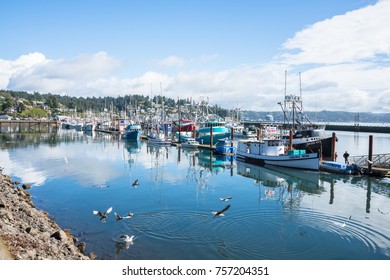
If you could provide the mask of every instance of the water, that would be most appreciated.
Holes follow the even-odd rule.
[[[81,132],[64,130],[56,134],[0,134],[0,161],[5,173],[22,182],[32,184],[30,192],[37,208],[45,210],[63,228],[69,228],[76,237],[87,244],[87,253],[94,252],[99,259],[140,259],[177,260],[194,259],[203,260],[238,259],[312,260],[343,259],[390,259],[390,184],[382,183],[380,178],[354,177],[277,168],[268,169],[242,163],[230,158],[212,156],[206,151],[197,152],[170,147],[149,147],[146,142],[125,142],[112,135],[95,133],[88,135]],[[340,156],[347,150],[352,155],[368,155],[368,134],[361,133],[337,132],[337,151]],[[374,134],[374,153],[389,153],[390,136],[381,134]],[[101,222],[98,216],[92,214],[93,210],[105,211],[110,207],[114,207],[105,222]],[[121,243],[119,238],[121,234],[135,235],[134,242],[126,244]],[[213,217],[211,211],[219,211],[227,205],[231,205],[223,217]],[[125,216],[129,211],[134,213],[133,218],[116,221],[114,212]],[[230,201],[222,202],[220,198],[234,196]],[[137,178],[139,182],[138,188],[131,185]]]

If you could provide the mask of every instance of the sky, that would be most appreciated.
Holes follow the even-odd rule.
[[[149,96],[162,95],[175,99],[191,98],[195,101],[209,100],[210,105],[218,105],[224,108],[261,111],[278,111],[285,94],[302,96],[305,111],[338,111],[390,113],[390,30],[389,26],[390,0],[323,0],[319,1],[301,0],[274,0],[270,1],[252,0],[185,0],[36,0],[32,1],[5,0],[0,2],[0,89],[57,94],[80,97],[119,96],[138,94]]]

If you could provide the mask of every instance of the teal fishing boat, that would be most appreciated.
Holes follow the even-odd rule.
[[[214,121],[207,121],[209,122],[204,122],[200,128],[196,131],[196,140],[201,144],[209,144],[212,142],[214,144],[218,142],[218,140],[225,138],[230,138],[231,136],[231,132],[229,128],[225,126],[226,122]]]

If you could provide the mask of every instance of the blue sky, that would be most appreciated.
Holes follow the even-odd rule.
[[[232,0],[218,1],[181,1],[83,0],[31,1],[9,0],[0,2],[0,88],[77,96],[116,96],[128,94],[156,95],[161,94],[175,99],[191,97],[195,100],[208,96],[211,104],[218,104],[226,108],[237,108],[255,110],[279,110],[277,103],[284,98],[284,75],[287,70],[287,94],[299,94],[299,71],[301,76],[304,105],[306,110],[332,110],[390,112],[390,66],[389,62],[390,46],[390,32],[388,26],[390,0],[372,1],[367,0],[291,1],[286,0],[266,1]]]

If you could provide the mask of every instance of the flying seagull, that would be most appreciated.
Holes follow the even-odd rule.
[[[139,186],[139,182],[137,178],[133,183],[132,186],[136,187]]]
[[[132,218],[134,215],[135,214],[131,212],[127,212],[129,213],[125,216],[121,216],[115,212],[114,213],[116,217],[116,220],[119,221],[119,220]]]
[[[221,210],[217,212],[212,211],[212,213],[214,217],[219,216],[224,216],[223,212],[224,212],[230,208],[230,205],[225,206],[222,210]]]
[[[96,215],[100,216],[101,217],[100,220],[103,221],[106,219],[108,214],[112,211],[112,207],[111,207],[108,209],[103,213],[99,211],[93,210],[93,214]]]
[[[132,243],[134,238],[134,234],[133,236],[130,236],[126,234],[122,235],[119,237],[120,240],[126,243]]]
[[[234,196],[228,196],[230,197],[220,198],[220,202],[221,201],[225,202],[231,200],[233,197]]]

